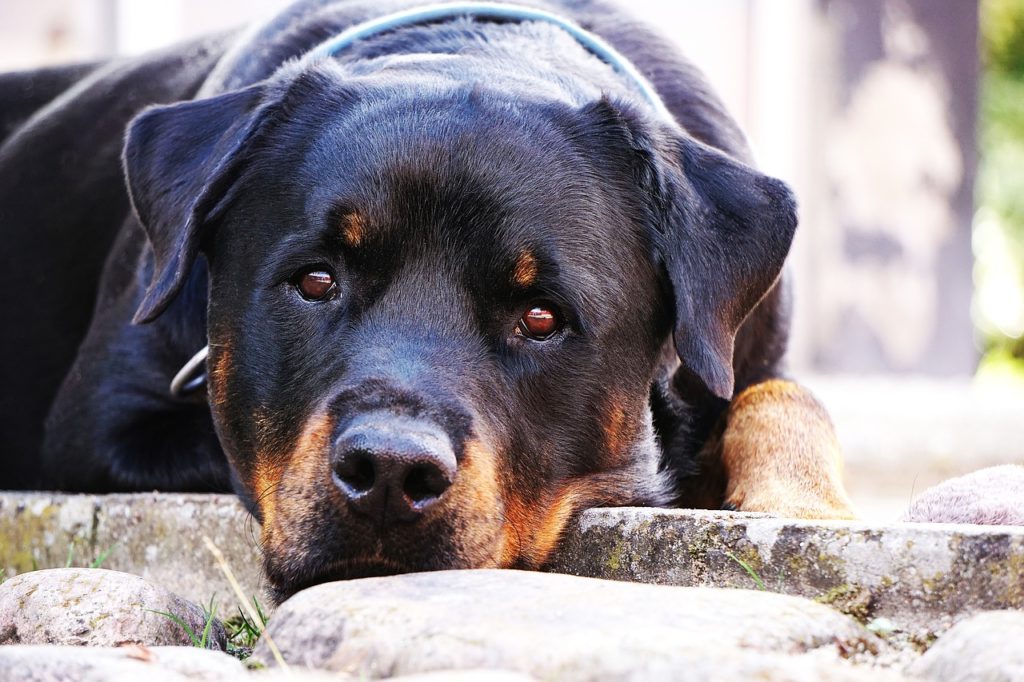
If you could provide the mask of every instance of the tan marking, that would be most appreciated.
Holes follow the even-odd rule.
[[[229,378],[233,371],[233,346],[232,339],[228,337],[209,344],[207,389],[209,397],[215,408],[227,405],[229,395],[228,386]]]
[[[612,462],[616,461],[630,440],[629,420],[625,401],[616,395],[610,395],[606,402],[604,407],[602,425],[604,436],[604,448],[609,458]]]
[[[797,518],[823,518],[847,519],[856,517],[842,483],[842,454],[832,424],[825,410],[807,390],[797,384],[781,380],[772,380],[747,388],[730,406],[722,442],[722,461],[726,476],[725,501],[744,511],[759,511]]]
[[[535,283],[538,275],[538,266],[536,258],[529,251],[523,251],[519,256],[513,268],[512,275],[513,282],[517,285],[524,288],[531,286]]]
[[[528,503],[519,496],[509,493],[505,499],[505,514],[506,526],[502,544],[501,567],[522,566],[538,569],[546,562],[559,543],[568,523],[577,513],[592,507],[628,504],[632,499],[629,489],[632,482],[624,470],[603,472],[573,479],[566,482],[555,492],[544,495],[542,502]]]
[[[527,554],[529,565],[539,567],[544,563],[559,543],[567,523],[572,516],[583,509],[587,501],[592,498],[591,491],[586,490],[586,485],[581,486],[577,483],[570,483],[556,495],[534,530],[531,545]]]
[[[524,502],[515,496],[506,495],[504,501],[504,522],[498,554],[500,566],[505,568],[514,566],[519,558],[523,553],[525,545],[524,534],[528,533],[532,518]]]
[[[251,484],[250,490],[254,500],[262,514],[262,526],[269,527],[274,525],[276,517],[276,505],[277,489],[280,483],[280,468],[262,463],[257,465]]]
[[[342,236],[348,246],[352,248],[358,247],[363,241],[366,235],[366,225],[362,216],[357,213],[348,213],[342,219],[340,225]]]
[[[269,453],[260,455],[256,469],[255,492],[269,491],[256,500],[265,518],[261,531],[261,540],[266,552],[273,551],[280,543],[283,548],[288,542],[286,527],[314,513],[313,504],[314,499],[302,494],[282,494],[282,479],[287,469],[298,486],[314,487],[320,485],[330,485],[328,469],[327,447],[330,442],[334,427],[334,421],[328,414],[316,413],[307,420],[296,445],[282,460]],[[290,552],[306,544],[298,541],[289,547]]]
[[[462,460],[454,484],[446,493],[446,502],[432,510],[431,517],[425,520],[429,523],[437,513],[450,521],[457,520],[459,529],[454,538],[458,546],[460,557],[465,567],[497,567],[499,563],[502,528],[502,503],[499,482],[497,456],[478,439],[465,443]]]

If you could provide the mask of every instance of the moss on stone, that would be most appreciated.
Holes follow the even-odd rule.
[[[610,551],[607,559],[605,565],[608,570],[614,572],[618,572],[622,565],[622,555],[625,548],[625,539],[620,536],[614,543]]]
[[[846,583],[834,587],[814,600],[832,607],[843,613],[852,617],[865,625],[872,617],[872,608],[873,594],[866,586]]]

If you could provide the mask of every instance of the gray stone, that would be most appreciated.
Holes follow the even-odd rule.
[[[388,678],[393,682],[534,682],[535,678],[511,671],[477,669],[469,670],[449,670]],[[251,675],[251,682],[339,682],[339,680],[363,680],[367,679],[341,673],[316,670],[298,667],[291,667],[286,671],[280,668],[260,670]]]
[[[626,584],[560,575],[514,571],[480,570],[414,574],[325,584],[303,591],[277,608],[268,629],[288,665],[335,671],[371,678],[468,668],[492,668],[517,671],[543,679],[576,680],[718,679],[735,678],[830,680],[876,679],[876,672],[842,664],[841,656],[884,649],[885,644],[852,620],[825,606],[787,596],[743,590],[721,590]],[[264,640],[253,656],[269,665],[274,661]]]
[[[8,577],[36,569],[62,567],[69,563],[76,566],[88,566],[102,557],[102,567],[134,573],[204,605],[214,598],[220,614],[227,616],[236,613],[237,599],[201,539],[206,534],[222,550],[247,596],[262,597],[261,563],[258,546],[259,527],[233,495],[153,494],[92,496],[39,493],[0,493],[0,567]]]
[[[497,670],[473,669],[475,670],[452,670],[400,676],[401,677],[389,678],[394,682],[530,682],[536,678],[514,672]]]
[[[134,645],[112,648],[103,647],[89,648],[49,645],[11,645],[0,647],[0,679],[25,682],[161,682],[204,681],[216,682],[241,678],[246,674],[244,665],[232,656],[223,653],[195,648],[171,646],[149,647]]]
[[[753,588],[759,579],[768,590],[817,599],[848,613],[865,622],[882,615],[921,641],[951,625],[955,617],[985,610],[1024,607],[1024,528],[917,524],[868,525],[856,522],[790,520],[761,514],[624,508],[587,511],[567,533],[561,550],[551,563],[550,570],[591,577],[673,585]]]
[[[197,637],[201,637],[207,620],[203,609],[134,575],[102,569],[51,569],[22,574],[0,585],[0,644],[47,644],[113,646],[129,643],[148,645],[190,645],[194,642],[183,627],[173,619],[159,612],[172,615],[186,624]],[[208,647],[224,650],[226,637],[223,626],[215,618],[208,636]]]
[[[903,518],[904,521],[996,525],[1024,525],[1024,465],[1004,465],[984,469],[946,481],[927,490],[914,499]]]
[[[1024,678],[1024,612],[1014,611],[995,611],[979,614],[958,624],[941,637],[908,671],[913,676],[936,682],[973,682],[979,680],[990,682],[1021,682]]]
[[[225,617],[237,613],[237,598],[202,539],[206,535],[222,551],[247,598],[257,597],[266,605],[263,595],[262,562],[258,542],[260,527],[234,495],[170,495],[153,493],[141,495],[115,495],[102,497],[93,543],[99,548],[117,547],[105,566],[134,573],[204,605],[214,598],[219,613]]]

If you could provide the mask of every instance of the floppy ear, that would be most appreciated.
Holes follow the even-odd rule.
[[[660,153],[653,155],[661,221],[659,251],[672,287],[675,306],[674,342],[686,380],[701,385],[720,399],[730,400],[734,389],[733,356],[735,336],[742,322],[778,279],[797,226],[795,201],[787,186],[679,132],[672,132]]]
[[[123,160],[128,189],[133,208],[147,234],[154,253],[154,269],[151,281],[133,321],[137,323],[150,322],[164,311],[181,288],[199,250],[201,228],[236,179],[247,144],[263,120],[262,87],[256,86],[215,97],[148,109],[132,121],[127,131]]]

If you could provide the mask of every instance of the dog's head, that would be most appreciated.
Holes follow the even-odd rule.
[[[198,256],[209,264],[209,399],[221,443],[261,522],[267,573],[279,596],[323,580],[403,571],[486,566],[536,567],[544,562],[572,514],[593,505],[660,504],[668,499],[649,402],[651,384],[670,338],[693,386],[723,399],[732,394],[732,344],[738,326],[779,275],[795,227],[794,206],[785,187],[666,125],[604,98],[581,107],[539,98],[514,100],[483,87],[346,79],[328,64],[276,81],[204,100],[151,109],[132,122],[124,159],[133,204],[153,246],[153,279],[136,316],[141,323],[155,319],[173,300]]]

